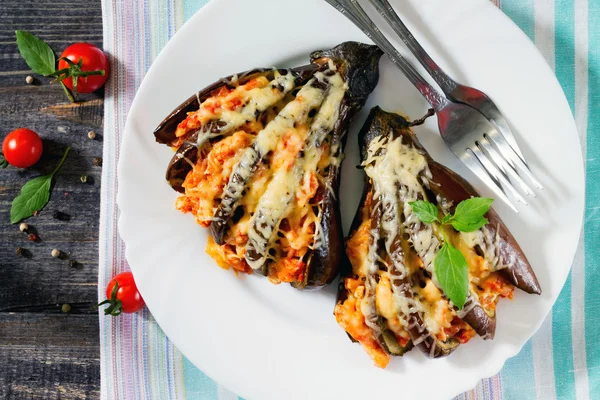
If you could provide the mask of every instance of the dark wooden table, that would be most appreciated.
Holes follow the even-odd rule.
[[[0,0],[0,140],[13,129],[26,126],[39,133],[44,143],[44,155],[37,165],[27,170],[18,170],[12,167],[0,171],[0,399],[38,398],[43,399],[78,399],[99,397],[100,381],[98,315],[93,307],[97,297],[98,235],[101,167],[95,166],[93,160],[102,156],[103,93],[98,93],[84,97],[86,101],[73,105],[68,102],[59,85],[49,83],[50,79],[37,76],[34,85],[26,84],[25,78],[32,73],[18,53],[14,31],[20,28],[36,34],[49,43],[59,55],[68,44],[83,40],[102,46],[102,24],[100,0],[82,2],[73,0]],[[25,221],[39,234],[41,240],[35,243],[28,240],[27,235],[20,232],[18,224],[11,226],[9,215],[11,202],[28,179],[51,171],[68,145],[73,148],[63,167],[57,175],[49,204],[38,215]],[[70,267],[68,261],[50,257],[53,248],[58,248],[78,263],[76,268]],[[52,216],[56,210],[71,216],[68,221],[58,220]],[[18,246],[26,249],[27,257],[16,255]],[[70,304],[71,310],[68,314],[61,311],[63,304]],[[95,141],[88,138],[89,130],[98,133]],[[81,175],[89,176],[88,184],[80,182]]]

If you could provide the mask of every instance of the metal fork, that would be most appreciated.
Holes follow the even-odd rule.
[[[517,214],[519,211],[506,195],[505,190],[508,190],[517,201],[527,206],[527,202],[508,180],[507,171],[511,178],[518,182],[521,187],[529,187],[510,165],[504,155],[506,153],[521,159],[508,143],[504,137],[481,113],[466,105],[450,101],[429,84],[419,73],[395,48],[381,32],[356,0],[325,0],[348,18],[385,52],[393,63],[397,66],[424,97],[435,111],[438,119],[438,125],[442,138],[451,151],[489,187],[501,199],[506,202]]]
[[[451,78],[428,54],[405,25],[388,0],[368,0],[384,18],[404,43],[442,90],[446,97],[452,101],[465,104],[475,109],[491,122],[494,126],[504,137],[514,152],[503,152],[507,162],[514,169],[519,168],[538,189],[543,189],[542,185],[533,175],[506,120],[496,105],[486,94],[475,88],[460,84]],[[535,193],[527,187],[522,187],[525,192],[536,197]],[[502,165],[497,166],[506,171]]]

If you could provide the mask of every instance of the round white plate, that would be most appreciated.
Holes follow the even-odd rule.
[[[308,53],[349,40],[367,41],[364,35],[323,0],[213,0],[187,23],[168,44],[153,65],[140,88],[129,115],[119,163],[120,233],[127,246],[127,256],[140,290],[156,320],[179,349],[206,374],[247,399],[358,399],[394,397],[447,398],[474,387],[479,380],[496,374],[509,357],[514,356],[542,323],[566,280],[581,229],[584,199],[584,176],[579,142],[569,106],[552,72],[528,38],[487,0],[393,0],[412,32],[452,76],[489,94],[507,117],[530,164],[546,189],[517,215],[498,200],[494,206],[521,245],[534,268],[544,291],[540,297],[517,292],[513,301],[500,301],[496,339],[488,342],[476,338],[445,359],[429,360],[416,350],[401,358],[394,358],[386,370],[377,369],[359,345],[351,343],[332,315],[335,300],[333,286],[317,292],[299,292],[287,285],[274,286],[261,276],[237,277],[230,271],[221,270],[204,251],[208,232],[197,225],[192,217],[174,210],[176,194],[164,180],[164,171],[173,153],[168,147],[154,143],[153,130],[170,111],[197,90],[221,77],[259,66],[294,66],[308,62]],[[428,105],[397,69],[383,56],[380,84],[351,129],[343,171],[341,195],[344,227],[347,231],[361,192],[362,173],[354,168],[358,161],[356,133],[370,108],[376,105],[417,118],[425,113]],[[434,158],[466,177],[485,195],[492,195],[444,146],[438,134],[434,117],[416,132]]]

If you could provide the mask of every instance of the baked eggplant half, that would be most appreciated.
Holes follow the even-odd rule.
[[[337,321],[353,340],[359,342],[378,366],[384,368],[392,355],[401,355],[414,346],[431,358],[444,357],[477,334],[484,339],[494,339],[496,305],[500,297],[512,298],[515,286],[529,293],[541,294],[541,289],[527,258],[497,214],[491,208],[485,216],[489,222],[471,232],[459,232],[450,225],[438,223],[446,216],[453,215],[458,204],[465,200],[478,196],[477,191],[462,178],[431,158],[410,128],[412,124],[400,115],[385,112],[377,107],[372,110],[359,135],[362,166],[365,172],[364,192],[346,243],[346,251],[349,262],[342,273],[335,312]],[[435,260],[446,240],[464,256],[468,273],[468,292],[464,306],[460,309],[449,300],[436,275]],[[420,200],[431,202],[439,220],[427,224],[418,218],[411,204]]]
[[[351,120],[362,107],[378,83],[381,52],[378,47],[354,42],[345,42],[332,49],[311,53],[309,65],[291,69],[257,69],[220,80],[189,99],[175,110],[154,132],[157,141],[177,150],[167,169],[167,182],[176,190],[182,193],[175,205],[180,211],[193,214],[199,224],[211,230],[207,251],[221,267],[245,273],[256,271],[266,276],[274,283],[286,282],[299,289],[317,287],[330,283],[337,275],[344,256],[343,241],[338,202],[339,176],[346,136]]]

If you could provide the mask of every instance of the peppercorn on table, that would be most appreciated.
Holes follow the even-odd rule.
[[[14,29],[40,29],[42,38],[57,41],[56,48],[63,47],[73,34],[99,44],[101,40],[100,4],[96,1],[75,7],[66,0],[31,2],[5,1],[0,4],[0,17],[11,22],[3,29],[2,54],[12,54],[0,66],[0,83],[4,88],[0,109],[5,133],[24,124],[49,134],[48,149],[42,172],[47,172],[58,159],[65,144],[73,145],[74,151],[57,182],[51,201],[41,214],[26,221],[42,241],[33,243],[16,225],[1,224],[0,245],[0,393],[3,398],[41,397],[46,398],[147,398],[232,399],[238,397],[214,382],[188,362],[163,334],[148,311],[115,319],[100,316],[100,349],[98,343],[98,314],[90,307],[95,304],[100,166],[93,165],[103,145],[104,153],[99,284],[101,293],[113,274],[129,269],[116,231],[116,158],[128,107],[151,61],[183,22],[208,1],[200,0],[103,1],[105,49],[114,56],[112,82],[107,92],[106,127],[102,133],[102,99],[93,97],[89,103],[72,107],[65,106],[56,85],[30,86],[25,80],[28,72],[11,41]],[[547,321],[516,358],[510,359],[499,375],[482,381],[475,389],[459,398],[496,399],[594,398],[600,396],[600,354],[597,349],[598,297],[593,283],[598,279],[598,260],[595,202],[600,190],[595,182],[589,182],[584,238],[573,265],[571,276]],[[598,169],[598,128],[600,124],[600,88],[597,83],[600,66],[600,36],[595,28],[600,21],[600,3],[586,0],[546,0],[542,1],[498,0],[494,1],[532,38],[557,74],[576,117],[586,156],[588,173]],[[0,194],[0,217],[8,221],[9,205],[23,183],[39,171],[4,170]],[[52,258],[53,247],[67,254],[70,259]],[[53,218],[54,210],[68,214],[67,221]],[[81,263],[78,269],[69,267],[69,259]],[[86,135],[91,129],[97,134],[93,140]],[[41,20],[56,24],[42,28]],[[69,18],[69,29],[65,31],[64,17]],[[61,310],[68,303],[69,314]]]
[[[600,396],[599,376],[600,354],[595,347],[598,315],[593,311],[599,301],[591,285],[584,284],[598,278],[594,260],[597,250],[591,246],[584,248],[583,241],[574,262],[571,276],[552,312],[542,327],[517,356],[509,360],[499,375],[480,382],[473,391],[463,394],[459,398],[495,399],[536,398],[583,398]],[[591,130],[600,124],[599,87],[593,83],[600,66],[600,36],[592,30],[600,20],[600,4],[587,0],[537,1],[503,0],[494,2],[534,41],[557,75],[575,113],[582,143],[588,143],[587,170],[593,172],[597,162],[595,145],[598,132]],[[214,399],[229,399],[238,397],[213,381],[187,361],[165,336],[146,310],[143,314],[117,320],[109,319],[101,320],[102,393],[109,398],[122,393],[124,397],[155,396],[163,398]],[[107,29],[105,44],[120,60],[133,55],[143,61],[128,65],[137,85],[158,52],[184,21],[208,1],[188,0],[173,2],[156,0],[145,6],[134,7],[128,4],[106,0],[104,4],[104,18],[106,26],[117,27],[120,21],[140,21],[121,30]],[[107,129],[117,134],[105,146],[105,159],[111,159],[111,165],[105,165],[104,182],[106,192],[110,194],[107,204],[103,204],[101,221],[105,224],[105,237],[101,238],[107,247],[102,246],[100,280],[102,287],[114,273],[127,269],[122,242],[112,243],[116,228],[114,191],[116,187],[115,177],[108,174],[117,166],[116,153],[125,122],[124,115],[135,92],[130,76],[117,73],[110,94],[115,100],[106,111]],[[598,242],[598,231],[593,226],[592,202],[600,192],[594,183],[588,183],[588,211],[585,230],[586,243]],[[107,264],[111,260],[116,260],[116,264]],[[118,71],[125,72],[122,65]]]
[[[50,79],[33,74],[19,53],[15,41],[15,30],[22,29],[35,33],[48,42],[59,53],[72,42],[85,40],[102,47],[102,14],[100,0],[75,5],[71,0],[2,0],[0,4],[0,53],[2,57],[0,64],[0,101],[1,139],[18,127],[34,129],[42,138],[44,151],[41,159],[33,168],[22,170],[11,167],[0,169],[0,301],[0,399],[46,398],[81,399],[100,397],[100,360],[97,311],[93,308],[97,298],[98,239],[101,167],[94,165],[94,159],[102,157],[103,133],[103,92],[86,95],[83,102],[71,106],[59,84],[50,84]],[[73,147],[56,177],[49,203],[37,215],[26,220],[22,232],[19,224],[10,224],[11,203],[23,185],[31,178],[48,173],[57,165],[67,146]],[[88,137],[90,132],[96,133],[93,140]]]

